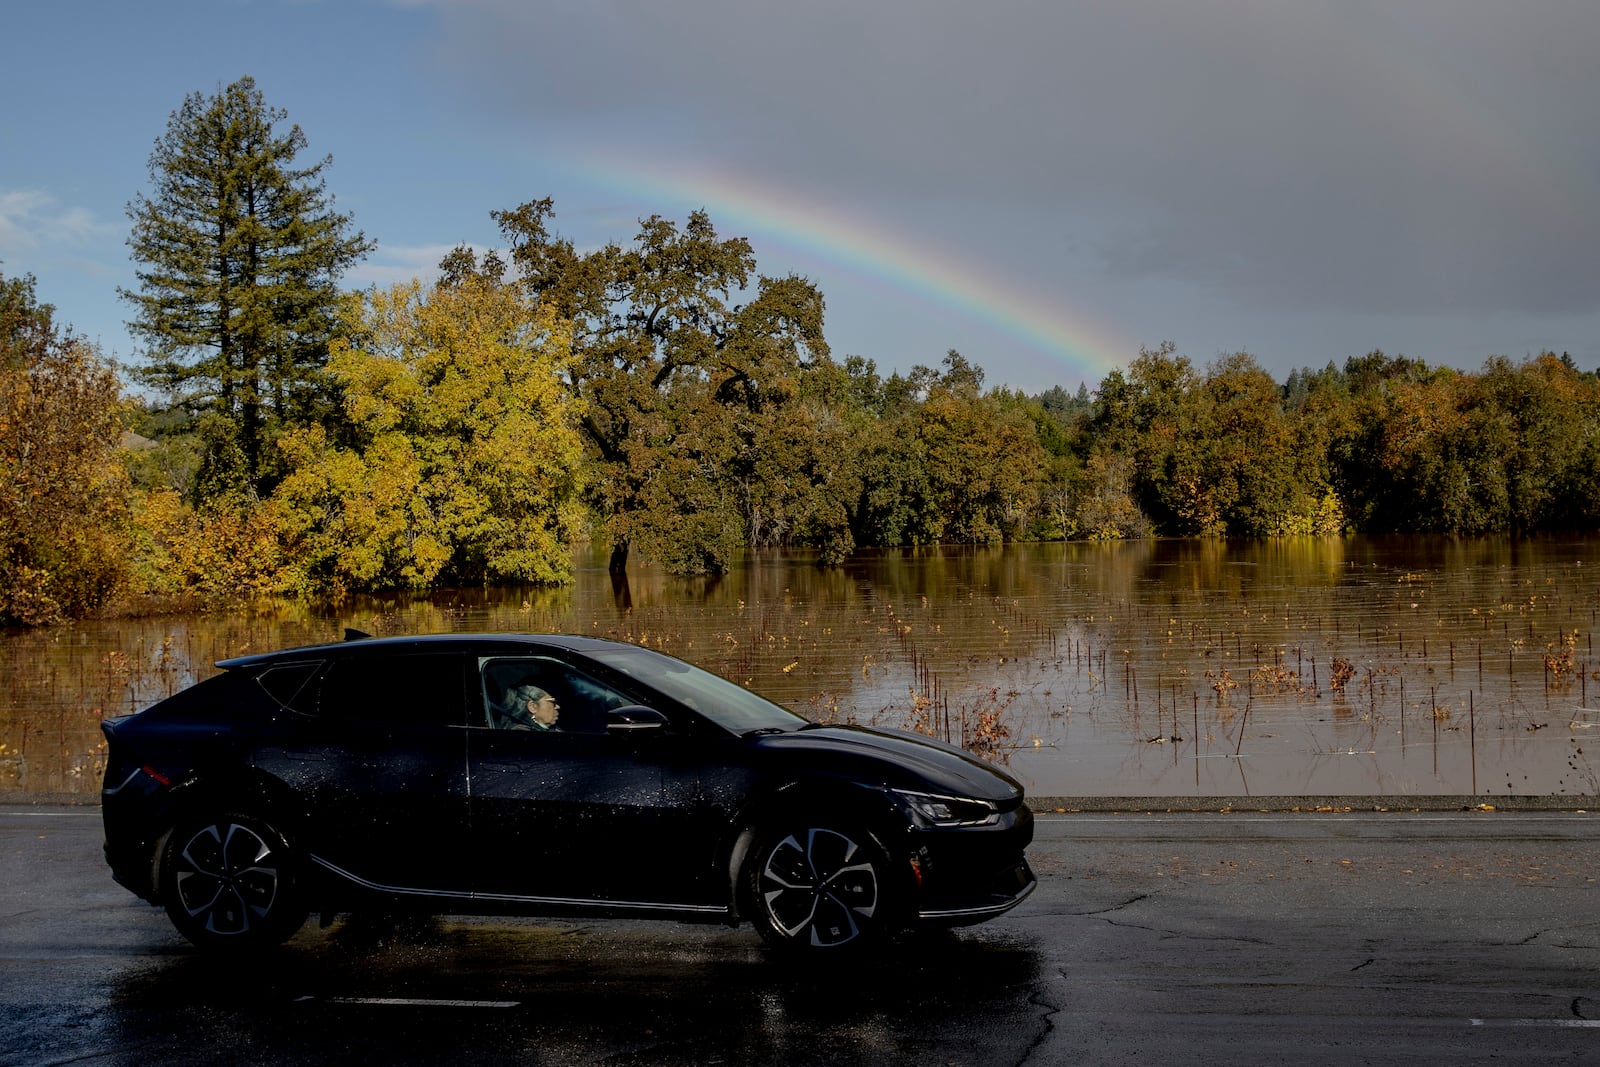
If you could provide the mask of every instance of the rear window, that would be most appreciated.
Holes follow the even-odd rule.
[[[331,661],[318,677],[301,687],[290,706],[303,713],[320,717],[409,724],[460,725],[464,723],[465,657],[455,653],[439,654],[402,653],[343,657]],[[285,687],[292,684],[292,677],[282,680]]]
[[[320,661],[272,666],[255,679],[262,688],[280,707],[298,710],[297,699],[322,665]]]
[[[163,718],[215,717],[227,719],[243,714],[270,714],[274,709],[246,674],[231,671],[203,680],[154,705],[147,713]]]

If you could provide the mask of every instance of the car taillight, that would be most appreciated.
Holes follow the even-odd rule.
[[[158,771],[152,766],[147,764],[141,768],[143,772],[163,786],[170,786],[171,782],[169,778]]]

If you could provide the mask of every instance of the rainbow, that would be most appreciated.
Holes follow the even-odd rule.
[[[624,194],[670,197],[694,208],[704,207],[722,230],[730,220],[748,236],[770,237],[818,259],[988,325],[1062,364],[1092,387],[1109,371],[1126,363],[1136,350],[1110,329],[1069,308],[1032,297],[980,271],[950,252],[832,208],[824,208],[787,189],[750,183],[723,173],[664,167],[655,159],[646,168],[593,158],[585,170],[585,179]]]

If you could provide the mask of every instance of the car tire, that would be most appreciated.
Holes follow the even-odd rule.
[[[162,868],[162,899],[171,922],[191,943],[205,950],[234,953],[258,950],[280,944],[299,929],[308,915],[298,893],[297,860],[287,839],[269,821],[249,814],[227,813],[181,824],[170,838]]]
[[[892,928],[893,896],[886,854],[870,835],[852,824],[818,820],[786,823],[758,836],[743,871],[750,918],[767,944],[784,951],[842,954],[863,949],[885,938]]]

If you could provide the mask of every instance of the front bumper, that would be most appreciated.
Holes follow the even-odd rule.
[[[1025,806],[1019,806],[990,825],[914,830],[911,855],[916,885],[914,919],[919,926],[958,926],[979,923],[1009,911],[1029,896],[1038,883],[1024,855],[1033,833],[1033,815]]]
[[[917,914],[917,924],[929,926],[959,926],[976,924],[988,920],[1014,908],[1030,895],[1037,886],[1037,880],[1024,857],[1011,869],[998,873],[991,882],[990,890],[983,901],[954,907],[920,909]]]

